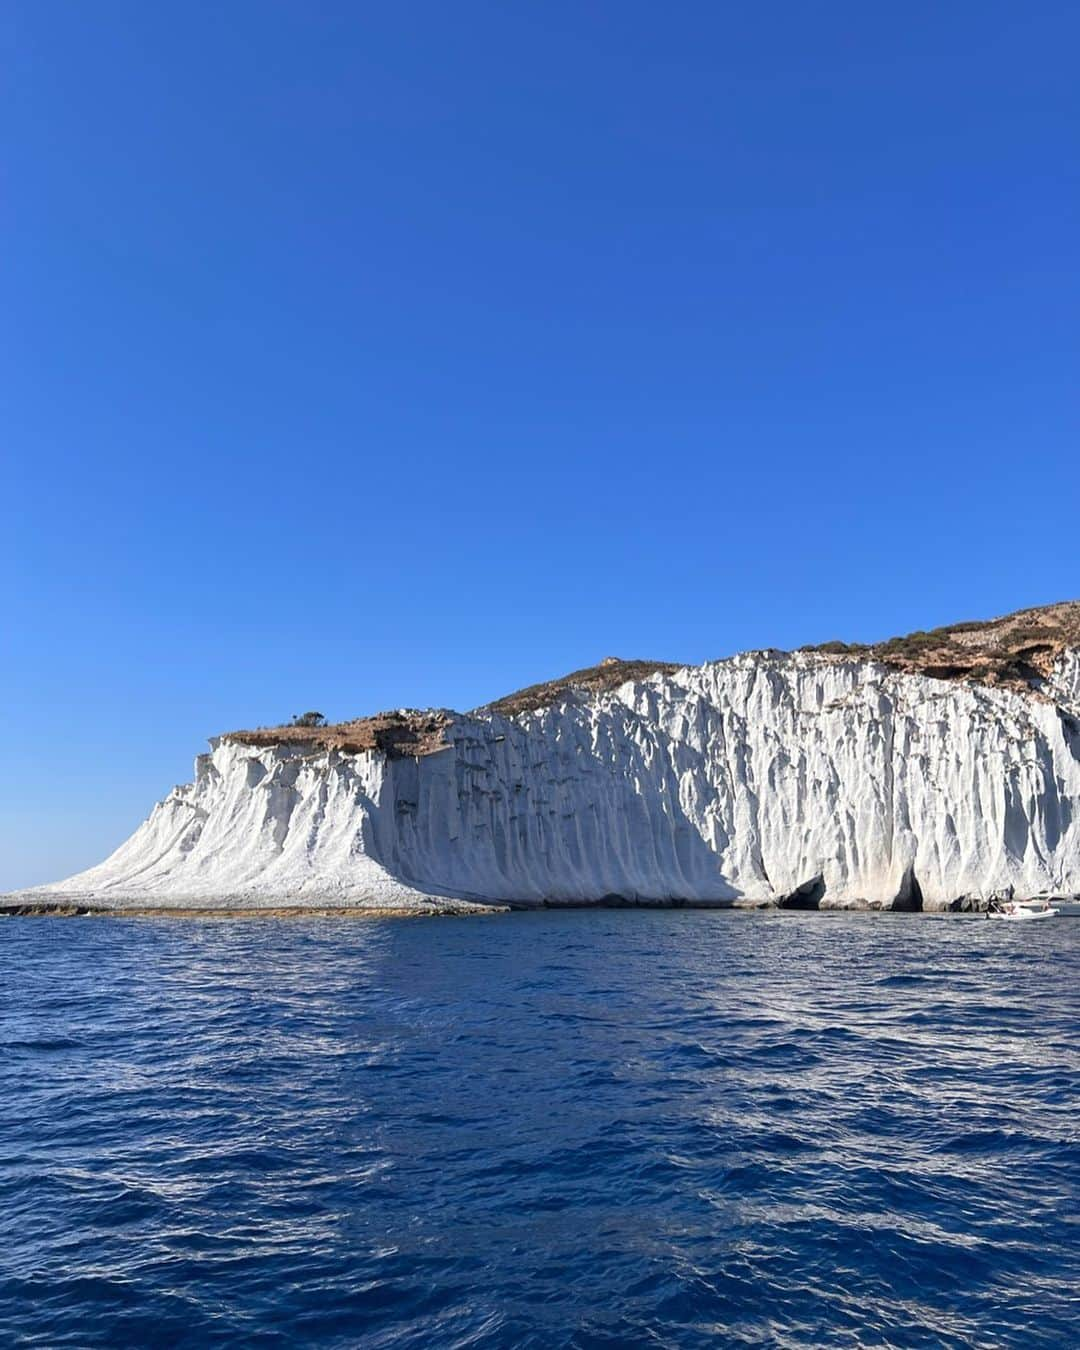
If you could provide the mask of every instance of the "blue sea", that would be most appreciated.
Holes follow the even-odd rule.
[[[956,917],[619,910],[406,920],[159,920],[10,918],[0,923],[0,1346],[325,1347],[1071,1346],[1080,1344],[1079,920],[1017,926]]]

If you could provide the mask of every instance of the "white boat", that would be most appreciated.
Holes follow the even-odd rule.
[[[1024,909],[1041,912],[1052,907],[1061,916],[1075,917],[1080,915],[1080,897],[1074,897],[1065,899],[1050,897],[1037,897],[1032,899],[1014,902]]]
[[[1026,904],[1011,901],[1005,903],[1000,909],[987,911],[987,918],[1011,921],[1031,921],[1058,917],[1059,909],[1047,905],[1035,909],[1030,902]]]

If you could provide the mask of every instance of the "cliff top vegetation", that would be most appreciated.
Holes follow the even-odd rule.
[[[987,620],[962,622],[928,631],[918,631],[876,643],[829,642],[800,649],[826,658],[872,660],[909,673],[1026,690],[1037,689],[1062,651],[1069,647],[1080,648],[1080,601],[1066,601]],[[255,746],[290,744],[316,751],[339,750],[348,753],[375,749],[391,757],[426,755],[446,747],[446,730],[458,714],[446,709],[399,709],[327,725],[319,713],[305,713],[286,725],[228,732],[224,739]],[[475,710],[479,714],[495,713],[512,717],[547,707],[576,692],[595,694],[659,674],[671,674],[681,668],[677,663],[609,657],[597,664],[511,693]]]

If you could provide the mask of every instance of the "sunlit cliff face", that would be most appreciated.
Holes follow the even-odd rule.
[[[296,744],[245,744],[226,738],[197,761],[195,782],[173,792],[107,862],[48,890],[123,903],[418,905],[451,898],[523,904],[639,902],[949,908],[1002,894],[1080,893],[1080,652],[1059,652],[1037,691],[930,677],[835,653],[752,653],[697,668],[670,669],[594,692],[561,690],[555,703],[508,716],[493,709],[447,719],[441,748],[419,755]]]

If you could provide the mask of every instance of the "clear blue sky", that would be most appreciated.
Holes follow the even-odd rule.
[[[532,3],[12,0],[4,7],[3,399],[0,889],[52,879],[104,857],[189,768],[208,735],[315,707],[337,718],[402,704],[467,706],[612,654],[698,661],[747,647],[875,637],[1080,594],[1078,413],[1080,13],[1072,3]]]

